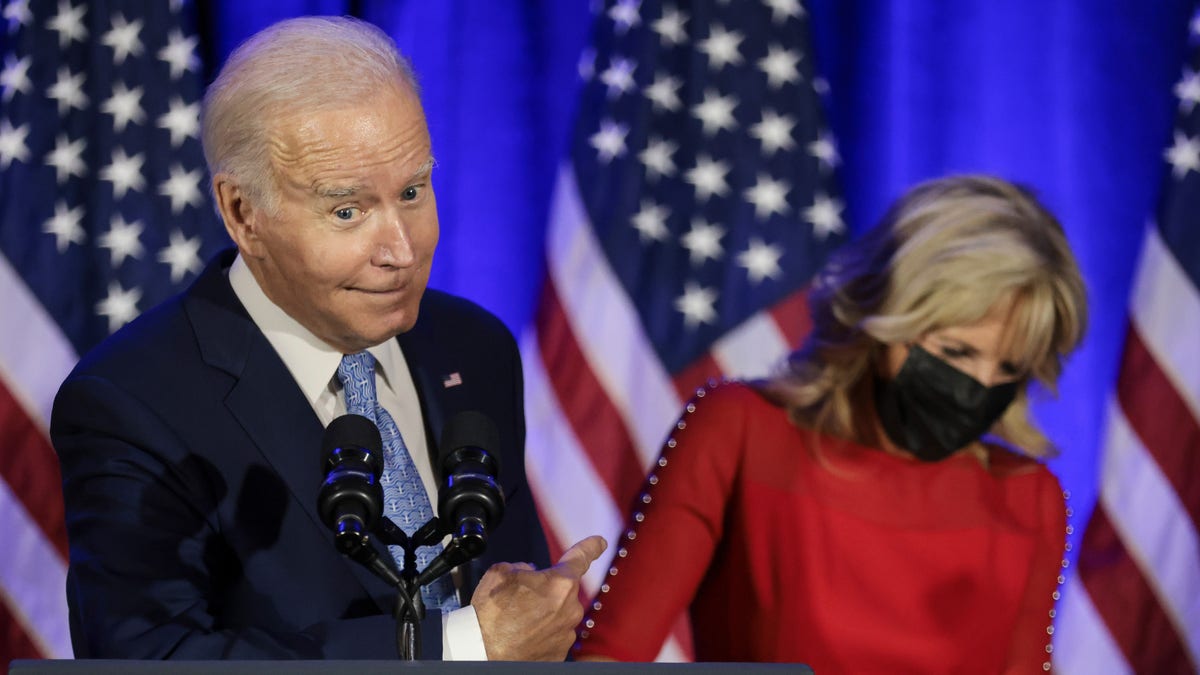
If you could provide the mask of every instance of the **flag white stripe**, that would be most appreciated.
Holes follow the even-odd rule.
[[[1132,675],[1132,671],[1121,650],[1114,641],[1107,626],[1096,610],[1086,589],[1076,575],[1071,575],[1064,586],[1053,641],[1054,652],[1052,661],[1055,671],[1063,675],[1093,675],[1100,672],[1109,675]]]
[[[1131,317],[1143,341],[1195,418],[1200,419],[1200,300],[1200,294],[1160,237],[1158,229],[1151,224],[1148,230],[1134,283]]]
[[[1104,450],[1100,499],[1129,555],[1134,559],[1189,652],[1194,663],[1200,663],[1200,567],[1200,540],[1187,512],[1161,468],[1140,442],[1115,400],[1110,398],[1108,414],[1109,426]]]
[[[589,535],[600,534],[609,542],[608,557],[615,548],[615,543],[623,528],[624,514],[616,509],[602,480],[595,472],[571,425],[563,415],[546,375],[534,330],[525,331],[522,341],[522,357],[524,365],[527,430],[526,468],[530,483],[541,509],[541,514],[549,524],[558,542],[565,547]],[[582,582],[589,595],[597,591],[608,569],[606,563],[594,563]]]
[[[632,439],[645,470],[657,457],[667,431],[677,417],[682,404],[673,386],[672,380],[646,338],[636,310],[609,266],[582,207],[573,170],[568,162],[559,172],[547,238],[547,256],[549,272],[557,289],[564,312],[592,372],[619,413]]]
[[[78,360],[77,354],[58,326],[13,268],[5,256],[0,255],[0,317],[5,317],[8,330],[0,330],[0,377],[7,382],[8,388],[34,422],[44,430],[48,427],[53,400],[58,388]]]
[[[717,340],[713,345],[712,354],[724,374],[729,377],[752,378],[768,376],[790,349],[786,338],[769,312],[763,311],[757,313]]]
[[[43,653],[52,658],[71,658],[72,654],[67,616],[66,591],[66,566],[58,552],[4,481],[0,481],[0,532],[4,533],[7,545],[6,555],[0,556],[0,586],[10,602],[10,609],[26,629],[29,636]]]

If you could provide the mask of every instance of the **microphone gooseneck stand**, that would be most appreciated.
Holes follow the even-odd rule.
[[[420,625],[426,614],[419,589],[485,551],[489,532],[501,519],[505,506],[504,494],[496,480],[499,470],[498,460],[485,449],[499,447],[499,438],[494,424],[481,413],[470,411],[457,414],[445,427],[438,462],[446,481],[439,494],[438,512],[443,518],[434,517],[409,536],[388,517],[382,517],[383,491],[378,481],[383,469],[380,434],[373,420],[347,413],[331,422],[323,439],[325,479],[318,496],[318,511],[323,522],[333,531],[337,550],[359,563],[396,590],[397,649],[401,660],[420,659]],[[436,544],[449,534],[451,540],[423,571],[417,572],[416,548]],[[398,571],[391,554],[381,555],[369,538],[373,532],[384,545],[400,547],[404,551],[402,571]]]
[[[434,517],[420,528],[410,537],[389,518],[380,518],[372,528],[383,543],[401,547],[404,551],[404,569],[398,573],[389,556],[381,556],[371,544],[369,534],[363,530],[339,532],[335,540],[338,549],[367,568],[398,591],[395,611],[397,651],[401,660],[417,660],[421,658],[421,623],[426,613],[419,589],[442,574],[427,574],[434,566],[433,562],[421,575],[417,572],[416,549],[420,546],[436,544],[449,532],[442,528],[438,518]],[[445,568],[446,572],[453,567],[456,563]]]

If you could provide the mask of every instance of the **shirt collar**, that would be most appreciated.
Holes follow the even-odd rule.
[[[307,399],[315,406],[318,398],[325,392],[341,389],[332,385],[343,353],[322,340],[289,315],[267,296],[239,254],[235,259],[228,274],[233,291],[291,373]],[[395,387],[403,358],[398,341],[391,339],[367,349],[377,360],[379,371],[389,386]]]

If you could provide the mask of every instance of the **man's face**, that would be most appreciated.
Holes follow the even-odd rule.
[[[275,214],[253,208],[250,227],[257,233],[250,246],[239,245],[267,295],[286,312],[327,343],[349,354],[386,341],[414,325],[439,234],[435,199],[430,180],[432,161],[429,135],[419,101],[410,92],[390,90],[355,107],[287,116],[274,126],[269,149],[280,204]]]

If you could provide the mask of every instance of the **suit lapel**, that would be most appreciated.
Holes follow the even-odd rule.
[[[440,481],[442,477],[437,461],[438,450],[445,421],[446,410],[441,387],[438,386],[438,365],[436,357],[436,350],[429,350],[425,340],[414,330],[397,337],[401,350],[415,385],[422,409],[422,417],[426,425],[427,449],[431,465],[434,469],[435,480]]]
[[[294,501],[329,542],[330,552],[335,552],[332,536],[322,522],[316,509],[317,497],[322,481],[321,441],[324,431],[319,419],[280,358],[237,300],[224,273],[233,258],[232,252],[210,266],[191,292],[187,305],[201,352],[207,363],[230,374],[236,380],[225,400],[228,410],[239,423],[261,455],[278,474]],[[381,582],[362,566],[338,554],[383,612],[391,612],[390,600],[377,594]]]

